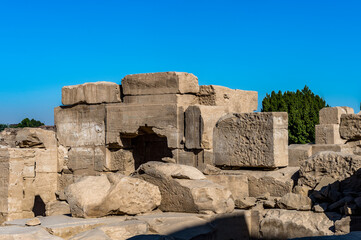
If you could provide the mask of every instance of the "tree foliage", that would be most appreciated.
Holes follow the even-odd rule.
[[[8,128],[8,125],[6,124],[0,124],[0,132],[4,130],[6,128]]]
[[[319,123],[319,111],[324,107],[330,107],[320,96],[316,95],[306,86],[301,91],[291,92],[288,91],[283,93],[280,90],[278,93],[272,92],[270,96],[268,93],[262,102],[262,112],[288,112],[288,118],[289,144],[300,144],[311,143],[315,141],[315,125]]]
[[[17,128],[34,127],[44,126],[43,125],[45,124],[41,122],[34,119],[24,118],[26,119],[24,119],[18,124],[13,127]]]

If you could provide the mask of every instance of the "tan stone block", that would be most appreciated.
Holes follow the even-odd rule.
[[[57,156],[57,160],[58,158],[57,165],[57,171],[60,172],[65,168],[66,169],[67,169],[68,161],[68,153],[70,149],[70,148],[65,147],[61,145],[58,147]]]
[[[66,86],[62,88],[62,101],[63,105],[72,105],[80,103],[94,104],[103,103],[108,103],[121,102],[121,96],[120,87],[118,84],[111,82],[96,82],[92,83],[88,83],[77,85],[70,86]]]
[[[18,146],[21,148],[41,148],[52,149],[57,147],[57,142],[54,131],[42,129],[40,128],[23,128],[19,130],[18,131],[15,138],[16,144]]]
[[[35,193],[35,187],[36,189],[35,183],[35,179],[33,178],[25,178],[24,181],[24,186],[22,200],[22,210],[25,211],[32,211],[34,205]]]
[[[198,103],[198,99],[196,95],[190,94],[161,94],[157,95],[147,95],[125,96],[124,99],[124,103],[127,104],[134,104],[138,105],[142,104],[149,105],[155,104],[157,105],[166,103],[167,104],[174,104],[185,107],[185,108],[189,106],[189,105],[193,105]]]
[[[189,106],[185,112],[185,144],[186,148],[191,149],[212,149],[213,145],[213,130],[218,120],[229,112],[226,106],[203,106],[197,105],[197,106]]]
[[[288,146],[289,165],[287,166],[294,167],[299,167],[302,162],[309,158],[312,154],[312,145],[310,144],[292,144]]]
[[[119,171],[125,175],[128,175],[135,171],[135,168],[133,154],[130,150],[118,149],[108,149],[108,147],[105,151],[105,157],[99,158],[99,161],[95,161],[95,170],[98,171]]]
[[[35,159],[36,163],[36,171],[37,173],[42,172],[52,172],[54,173],[58,171],[58,164],[57,149],[55,148],[51,148],[53,149],[42,150],[44,149],[39,149],[36,151],[36,155]]]
[[[31,166],[24,165],[23,170],[23,177],[30,178],[34,178],[35,176],[35,169],[34,165],[29,165]]]
[[[317,125],[315,126],[316,144],[341,144],[345,143],[345,140],[341,139],[339,129],[339,125],[337,124],[323,124],[321,125]]]
[[[324,107],[326,108],[322,108],[319,113],[319,120],[321,125],[324,124],[340,124],[340,119],[342,114],[347,114],[354,113],[354,111],[352,108],[346,107]]]
[[[125,76],[122,80],[122,86],[124,95],[142,95],[165,94],[174,93],[178,94],[191,93],[196,93],[199,91],[198,78],[191,73],[179,72],[161,72],[157,73],[134,74]]]
[[[213,182],[223,186],[230,190],[232,194],[234,200],[241,199],[249,196],[248,177],[245,175],[206,175],[207,180],[209,180]]]
[[[70,108],[68,107],[59,107],[54,109],[55,115],[55,123],[57,130],[57,137],[60,145],[67,147],[90,146],[105,146],[105,105],[78,105]]]
[[[71,148],[68,154],[68,168],[73,171],[84,169],[90,170],[94,170],[95,168],[95,163],[101,163],[105,162],[105,147],[73,147],[75,148]]]
[[[117,104],[106,106],[107,112],[107,144],[115,144],[119,142],[120,135],[129,137],[130,138],[135,137],[140,134],[140,127],[146,127],[149,131],[149,129],[159,136],[163,136],[167,137],[168,148],[180,148],[184,133],[184,109],[174,104],[168,105],[149,105]]]
[[[207,85],[209,86],[203,85],[205,86],[200,86],[200,90],[198,94],[199,100],[200,105],[219,106],[226,106],[230,112],[239,113],[248,112],[252,112],[257,110],[258,102],[258,92],[254,91],[234,90],[226,87],[213,85]]]
[[[35,178],[35,195],[39,195],[41,197],[45,204],[49,202],[54,201],[56,200],[56,196],[55,194],[57,190],[57,186],[58,174],[56,173],[37,173],[36,177]]]
[[[343,139],[350,140],[361,140],[361,114],[343,114],[342,116],[341,114],[340,134]]]
[[[316,144],[312,145],[312,155],[316,154],[316,153],[324,151],[341,152],[342,150],[342,145],[332,144]]]
[[[277,112],[272,113],[251,113],[229,114],[221,118],[217,123],[214,129],[213,144],[215,165],[220,166],[257,167],[267,167],[272,168],[286,166],[288,165],[288,117],[287,113]]]
[[[66,187],[73,183],[74,183],[74,175],[72,174],[67,174],[61,173],[63,174],[58,174],[57,187],[57,188],[59,192],[63,192]]]

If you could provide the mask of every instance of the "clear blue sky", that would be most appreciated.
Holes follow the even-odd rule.
[[[53,125],[53,108],[61,104],[61,86],[94,81],[111,81],[119,83],[126,74],[167,71],[181,71],[194,73],[199,79],[199,84],[212,84],[247,90],[259,91],[259,107],[265,94],[273,90],[292,91],[308,85],[312,91],[321,96],[332,106],[351,106],[358,112],[361,98],[361,2],[357,0],[351,1],[320,0],[284,1],[272,0],[204,1],[156,0],[140,1],[136,0],[122,1],[25,1],[1,0],[0,7],[0,123],[17,123],[26,117],[38,119],[49,125]]]

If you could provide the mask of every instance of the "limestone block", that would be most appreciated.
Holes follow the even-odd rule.
[[[312,154],[312,145],[308,144],[292,144],[288,146],[289,165],[287,166],[294,167],[299,167],[302,162],[309,158]]]
[[[55,108],[55,123],[57,130],[57,137],[60,145],[67,147],[90,146],[105,146],[105,105],[78,105],[70,108],[68,107],[59,107]]]
[[[118,149],[110,149],[106,148],[105,151],[105,157],[101,157],[95,158],[95,170],[98,171],[119,171],[125,175],[129,175],[133,172],[135,171],[135,165],[133,155],[131,151],[130,150]]]
[[[33,206],[34,208],[35,190],[36,186],[35,185],[35,179],[33,178],[25,178],[23,182],[24,186],[23,188],[22,205],[22,210],[27,211],[32,211]]]
[[[6,226],[8,227],[4,227],[0,228],[0,240],[8,240],[25,239],[29,239],[48,240],[61,240],[62,238],[51,235],[49,232],[42,228],[37,226],[31,227],[10,226]]]
[[[280,210],[276,209],[272,209],[267,211],[264,218],[261,220],[260,225],[261,238],[272,239],[289,239],[299,237],[306,237],[328,235],[333,235],[333,232],[330,230],[333,226],[333,221],[328,218],[326,214],[322,213],[314,213],[310,211]]]
[[[56,196],[55,193],[57,190],[57,173],[37,173],[35,179],[35,195],[39,195],[41,197],[45,204],[49,202],[54,201],[56,200]]]
[[[103,103],[110,103],[121,102],[121,96],[120,87],[118,84],[111,82],[95,82],[93,83],[87,83],[78,85],[66,86],[62,88],[62,101],[63,105],[72,105],[80,103],[94,104]]]
[[[124,95],[145,95],[164,94],[173,93],[177,94],[192,93],[196,93],[199,91],[198,78],[191,73],[179,72],[161,72],[157,73],[134,74],[125,76],[122,80],[122,84],[123,90]]]
[[[209,180],[213,182],[223,186],[229,190],[232,194],[233,198],[235,202],[238,200],[249,196],[248,177],[245,175],[206,175],[207,180]]]
[[[190,94],[160,94],[158,95],[145,95],[125,96],[124,99],[124,103],[127,104],[134,104],[139,105],[143,104],[148,105],[156,104],[157,105],[166,103],[167,104],[175,104],[181,106],[183,106],[185,109],[190,105],[198,104],[198,99],[196,95]]]
[[[277,112],[271,113],[251,113],[229,114],[221,118],[217,123],[214,129],[213,142],[215,165],[220,166],[258,167],[265,167],[272,168],[286,166],[288,165],[288,117],[287,113]]]
[[[361,140],[361,114],[343,114],[342,116],[341,114],[340,134],[343,139],[350,140]]]
[[[84,170],[93,171],[96,165],[98,166],[106,161],[105,158],[106,153],[105,147],[73,147],[75,148],[71,148],[68,154],[68,168],[73,171],[80,170]]]
[[[313,155],[319,152],[325,151],[340,152],[342,151],[342,146],[344,145],[336,144],[313,144],[312,147],[312,155]]]
[[[16,140],[15,140],[17,132],[21,129],[18,128],[5,128],[4,130],[0,132],[0,148],[15,148],[16,146]]]
[[[106,106],[107,112],[107,144],[120,143],[120,135],[131,137],[135,137],[140,134],[141,128],[139,127],[145,127],[159,136],[163,136],[167,137],[168,148],[180,148],[184,133],[184,109],[174,104],[152,105],[137,105],[116,104]]]
[[[282,197],[277,201],[277,205],[282,209],[295,210],[307,211],[311,210],[312,204],[312,203],[311,199],[307,196],[306,196],[299,194],[292,193],[288,193]]]
[[[321,182],[322,178],[327,177],[335,179],[335,180],[344,181],[344,184],[348,184],[346,180],[350,181],[352,176],[355,175],[356,171],[361,168],[361,156],[354,155],[337,152],[319,152],[311,157],[300,166],[300,175],[298,181],[298,185],[305,185],[311,187],[312,189],[316,187],[317,184]]]
[[[351,108],[347,107],[324,107],[326,108],[322,108],[319,113],[319,121],[321,125],[326,124],[340,124],[340,119],[342,114],[353,114],[354,112],[355,111]]]
[[[316,144],[344,144],[345,142],[345,140],[341,139],[339,129],[339,125],[337,124],[324,124],[320,125],[316,125],[315,128],[315,132],[316,138],[315,140]]]
[[[191,149],[212,149],[213,145],[213,130],[218,120],[229,112],[226,106],[205,106],[197,105],[188,107],[185,113],[185,144],[186,148]]]
[[[54,173],[58,172],[58,164],[57,159],[58,161],[57,152],[57,148],[53,148],[45,150],[41,149],[37,149],[36,152],[35,160],[36,164],[36,173]]]
[[[54,131],[41,129],[39,128],[23,128],[19,130],[18,131],[15,138],[16,145],[20,147],[21,148],[43,148],[50,149],[55,148],[57,147],[57,143]]]
[[[204,86],[200,86],[200,90],[198,94],[199,102],[202,105],[217,106],[225,106],[228,108],[229,112],[240,113],[248,112],[252,112],[257,110],[258,102],[258,92],[254,91],[234,90],[226,87],[213,85]]]
[[[64,201],[54,201],[52,202],[48,202],[50,203],[46,204],[46,216],[52,216],[61,215],[70,214],[70,208],[68,203]]]

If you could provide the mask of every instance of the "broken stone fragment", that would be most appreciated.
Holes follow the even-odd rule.
[[[61,215],[70,214],[70,208],[68,203],[64,201],[54,201],[52,202],[48,202],[50,203],[46,204],[46,216],[50,216]]]
[[[46,130],[38,128],[23,128],[19,130],[18,129],[15,139],[16,145],[21,148],[41,148],[52,149],[57,148],[57,142],[54,131]]]
[[[236,208],[243,209],[248,209],[256,205],[256,198],[252,197],[246,197],[242,198],[239,198],[235,200],[235,204]]]
[[[62,88],[62,101],[63,105],[72,105],[82,103],[90,104],[109,103],[121,102],[121,94],[120,87],[118,84],[111,82],[96,82],[92,83],[87,83],[78,85],[66,86]]]
[[[41,222],[39,218],[35,217],[36,218],[33,218],[29,220],[24,224],[27,226],[36,226],[41,224]]]
[[[343,114],[342,116],[341,114],[340,134],[343,139],[350,140],[361,140],[361,114]]]
[[[312,202],[310,198],[309,197],[298,194],[293,193],[289,193],[285,195],[280,199],[278,200],[277,204],[281,209],[296,210],[300,210],[304,211],[311,210]]]

